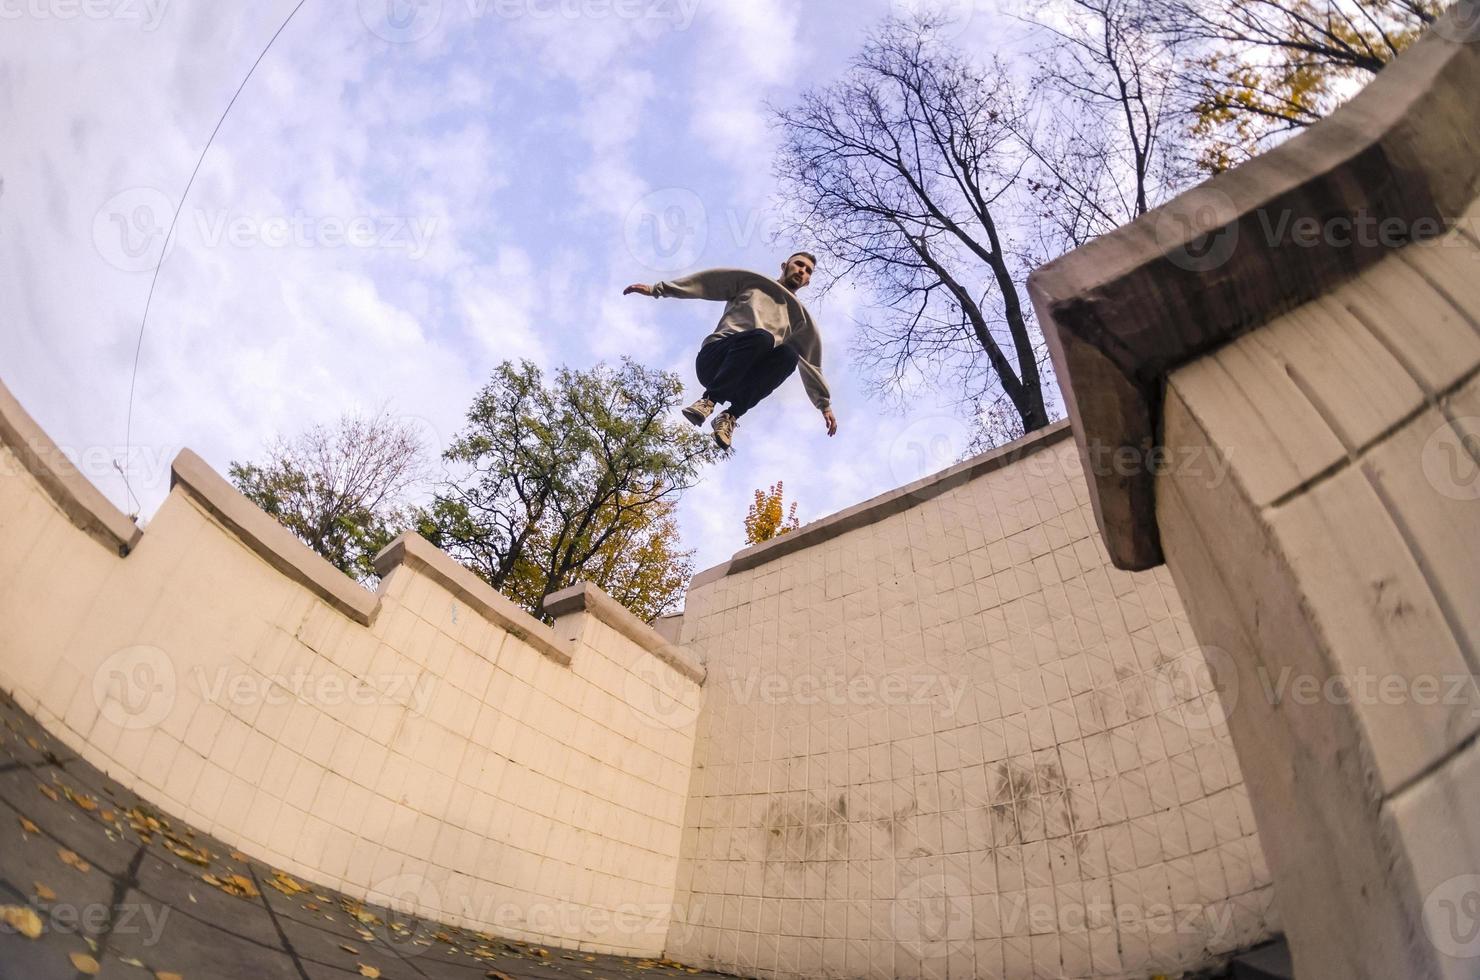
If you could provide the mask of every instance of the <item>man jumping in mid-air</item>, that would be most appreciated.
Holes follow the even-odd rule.
[[[711,423],[716,443],[729,450],[737,420],[776,389],[795,370],[800,369],[808,397],[822,413],[830,437],[837,432],[837,421],[830,407],[829,391],[821,372],[821,341],[814,320],[794,294],[809,283],[816,261],[810,253],[797,252],[784,263],[779,281],[745,270],[721,269],[702,271],[673,281],[630,285],[623,292],[652,296],[720,300],[727,304],[716,330],[706,337],[696,358],[696,370],[704,395],[682,411],[693,425],[701,425],[721,401],[730,405]]]

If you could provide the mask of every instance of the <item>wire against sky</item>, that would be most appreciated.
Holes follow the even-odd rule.
[[[173,214],[149,288],[138,335],[131,377],[126,419],[125,452],[122,460],[126,463],[131,454],[131,427],[136,381],[143,341],[153,297],[160,273],[185,202],[207,154],[224,123],[253,74],[281,35],[308,0],[299,0],[260,53],[241,81],[219,118],[198,159]],[[125,488],[135,505],[133,517],[137,517],[137,506],[140,502],[131,487],[126,469],[115,459],[114,466],[123,478]]]

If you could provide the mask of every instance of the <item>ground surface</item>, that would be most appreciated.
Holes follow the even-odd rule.
[[[538,947],[410,919],[280,875],[206,835],[168,819],[52,739],[8,698],[0,693],[0,907],[0,980],[47,980],[95,975],[122,980],[224,980],[335,980],[377,975],[388,980],[482,980],[486,978],[594,978],[722,976],[662,962],[572,952],[553,947]]]

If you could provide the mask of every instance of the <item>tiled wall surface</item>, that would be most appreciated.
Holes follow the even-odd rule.
[[[909,509],[803,550],[704,584],[688,595],[682,643],[709,666],[678,870],[678,905],[667,953],[682,960],[756,976],[1142,977],[1188,969],[1278,931],[1267,873],[1239,769],[1202,656],[1166,570],[1133,574],[1112,569],[1098,540],[1075,447],[1062,441]]]
[[[499,934],[595,950],[656,954],[666,938],[700,688],[599,618],[581,612],[559,622],[575,636],[565,666],[479,615],[418,568],[402,564],[383,582],[379,612],[370,627],[351,620],[253,553],[178,486],[124,560],[78,530],[6,447],[0,449],[0,683],[68,745],[151,801],[253,855],[310,881]]]

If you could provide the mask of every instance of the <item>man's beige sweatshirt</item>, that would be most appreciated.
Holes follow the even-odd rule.
[[[702,346],[743,331],[759,328],[771,333],[778,344],[787,344],[798,356],[798,368],[809,398],[820,411],[830,408],[830,393],[821,371],[822,354],[821,339],[811,315],[792,292],[778,281],[750,271],[734,269],[710,269],[673,280],[655,283],[651,292],[655,298],[670,297],[723,301],[727,304],[716,329],[704,339]]]

